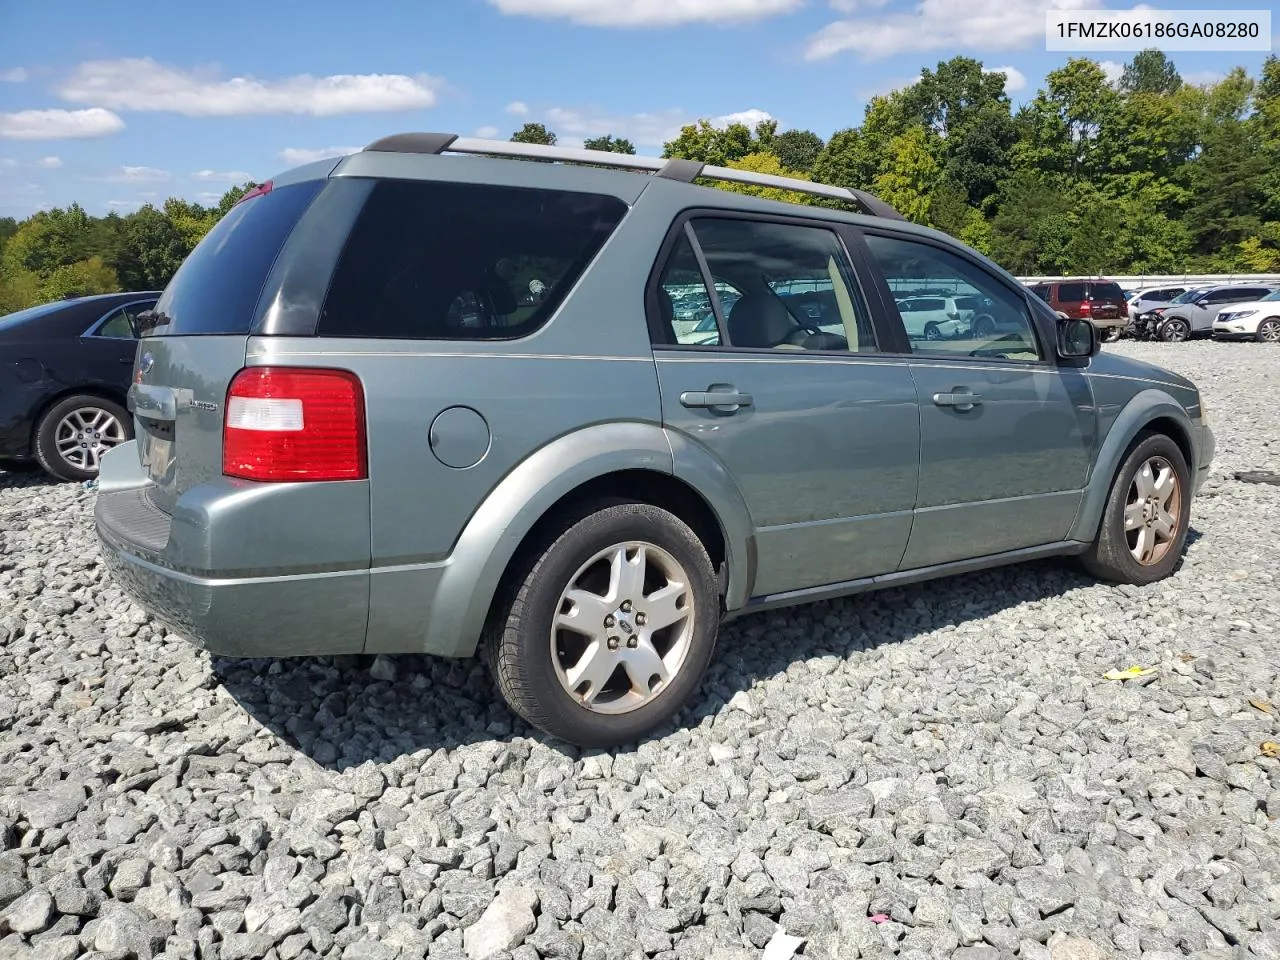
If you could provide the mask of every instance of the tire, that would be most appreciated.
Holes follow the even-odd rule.
[[[1168,436],[1158,433],[1145,433],[1140,436],[1118,471],[1105,505],[1097,536],[1081,559],[1087,570],[1100,580],[1135,585],[1145,585],[1168,577],[1182,556],[1189,524],[1192,489],[1189,470],[1181,450]],[[1164,501],[1164,514],[1175,522],[1170,534],[1161,540],[1158,515],[1145,506],[1140,471],[1151,465],[1152,484],[1159,482],[1166,466],[1176,484],[1172,493]],[[1144,535],[1151,537],[1149,560],[1140,561],[1134,551],[1142,547]],[[1131,516],[1144,526],[1126,532],[1126,519]],[[1160,499],[1159,489],[1148,486],[1149,494]],[[1174,496],[1177,504],[1169,503]]]
[[[674,514],[643,502],[610,502],[570,517],[554,540],[523,563],[496,604],[483,643],[497,689],[512,710],[543,732],[582,747],[609,748],[640,739],[670,719],[700,684],[714,648],[720,620],[720,601],[710,557],[694,532]],[[656,616],[653,597],[677,581],[687,583],[683,618],[674,597],[666,614],[678,620],[656,631],[644,618]],[[639,560],[635,545],[645,546],[646,566],[653,578],[628,592],[606,558]],[[571,629],[552,630],[559,609],[582,620],[595,639]],[[576,603],[563,597],[575,584],[582,600]],[[659,665],[671,674],[653,688]],[[663,574],[669,574],[666,588],[656,586]],[[626,663],[642,673],[640,681],[627,669]]]
[[[1118,342],[1122,337],[1123,331],[1123,327],[1117,326],[1113,326],[1106,329],[1101,338],[1103,342],[1109,343]]]
[[[924,337],[927,341],[937,341],[942,339],[942,335],[937,323],[933,322],[928,322],[923,329]]]
[[[1269,343],[1280,343],[1280,318],[1274,317],[1264,319],[1260,324],[1256,333],[1256,338],[1258,342]]]
[[[1184,342],[1190,338],[1190,328],[1187,322],[1179,318],[1174,318],[1164,321],[1158,331],[1158,337],[1161,341],[1171,343]]]
[[[97,476],[100,457],[108,449],[133,438],[132,419],[126,410],[116,402],[92,394],[77,394],[65,398],[53,405],[39,420],[35,433],[34,452],[42,468],[56,478],[69,481],[85,481]],[[92,430],[93,436],[81,437],[76,434],[88,434]]]
[[[980,338],[985,338],[993,336],[996,330],[994,321],[989,315],[980,315],[973,320],[971,327],[973,336]]]

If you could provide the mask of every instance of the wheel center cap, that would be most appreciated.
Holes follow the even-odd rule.
[[[625,634],[630,635],[634,633],[635,629],[629,614],[618,611],[615,615],[618,628]]]

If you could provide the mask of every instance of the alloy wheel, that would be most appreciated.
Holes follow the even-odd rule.
[[[558,680],[573,700],[591,712],[622,715],[645,705],[661,694],[675,678],[688,656],[695,629],[695,606],[690,577],[670,553],[651,543],[635,541],[616,544],[600,551],[579,567],[560,596],[550,637],[551,654]]]
[[[100,407],[86,406],[71,411],[58,422],[54,432],[55,447],[60,457],[71,467],[88,472],[96,472],[99,468],[101,457],[106,451],[127,439],[124,425],[110,412]]]
[[[1177,473],[1171,463],[1162,456],[1154,456],[1143,462],[1131,481],[1124,513],[1124,527],[1129,550],[1136,561],[1145,566],[1155,565],[1163,559],[1176,539],[1181,511],[1181,491]]]

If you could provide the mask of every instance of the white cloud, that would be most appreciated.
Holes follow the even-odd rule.
[[[201,191],[196,196],[196,201],[204,205],[216,204],[221,200],[222,194],[210,191]]]
[[[124,123],[119,116],[108,110],[96,107],[82,110],[28,110],[11,113],[0,113],[0,138],[27,140],[72,139],[101,137],[116,133],[124,129]]]
[[[1027,78],[1022,72],[1011,66],[1002,66],[984,69],[985,73],[1003,73],[1005,77],[1004,91],[1007,95],[1023,90],[1027,85]]]
[[[861,99],[869,101],[876,97],[887,96],[895,91],[908,89],[918,83],[923,75],[917,74],[906,79],[888,80],[857,90],[857,94]]]
[[[1123,75],[1125,69],[1124,64],[1109,60],[1103,60],[1098,62],[1099,67],[1102,69],[1106,77],[1107,83],[1113,86],[1117,85]]]
[[[303,74],[276,80],[262,80],[242,75],[223,80],[212,70],[186,70],[162,64],[147,57],[84,62],[56,90],[66,100],[125,110],[174,112],[194,117],[291,113],[321,116],[360,112],[418,109],[435,106],[440,79],[426,75],[381,74],[314,76]]]
[[[587,138],[609,134],[631,140],[638,147],[658,147],[678,136],[682,127],[697,120],[682,108],[632,114],[613,114],[560,107],[551,107],[545,111],[542,118],[548,127],[557,134],[558,142],[566,146],[578,146]],[[708,118],[713,125],[722,128],[732,123],[744,123],[752,127],[758,122],[773,118],[764,110],[750,109]]]
[[[10,169],[18,166],[17,161],[11,158],[4,157],[0,157],[0,169]]]
[[[107,207],[113,210],[136,208],[142,206],[142,200],[130,200],[112,199],[107,201]]]
[[[133,166],[125,165],[103,176],[84,177],[84,180],[114,183],[145,183],[165,181],[170,179],[170,173],[166,170],[145,166]]]
[[[694,23],[724,23],[753,21],[791,12],[804,4],[805,0],[488,0],[504,14],[568,20],[585,25],[607,27],[639,27],[670,26]]]
[[[500,132],[498,128],[494,126],[483,126],[474,130],[474,136],[481,139],[494,139],[500,137]]]
[[[853,52],[865,60],[884,59],[900,53],[918,54],[928,50],[963,50],[967,52],[1009,50],[1045,43],[1045,12],[1050,9],[1074,10],[1097,9],[1103,5],[1097,0],[918,0],[912,10],[846,18],[829,24],[810,37],[805,53],[808,60],[821,60],[846,52]]]
[[[277,154],[279,159],[290,166],[300,166],[323,159],[339,157],[359,152],[363,148],[352,146],[335,146],[324,148],[286,148]]]
[[[890,0],[829,0],[830,7],[840,13],[845,14],[850,14],[862,9],[880,9],[887,5]]]
[[[6,69],[0,70],[0,82],[11,83],[21,83],[27,80],[29,76],[28,71],[20,67]]]
[[[254,179],[252,174],[241,171],[217,171],[210,169],[204,169],[191,174],[191,179],[206,182],[212,181],[234,183],[242,183]]]
[[[526,116],[529,112],[529,108],[526,102],[520,101],[514,101],[505,106],[505,111],[510,114],[517,116]]]
[[[1185,83],[1195,86],[1215,85],[1225,79],[1225,74],[1221,72],[1212,70],[1194,71],[1182,76]]]

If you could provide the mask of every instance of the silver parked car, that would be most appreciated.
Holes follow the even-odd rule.
[[[95,515],[104,555],[117,582],[179,634],[219,655],[246,656],[419,652],[458,658],[483,650],[504,699],[535,727],[582,745],[609,746],[644,736],[671,719],[700,685],[723,621],[747,613],[1047,556],[1076,556],[1101,579],[1142,585],[1170,575],[1183,551],[1193,497],[1209,468],[1215,445],[1196,386],[1159,367],[1102,354],[1089,321],[1061,319],[996,264],[941,233],[911,224],[864,192],[672,160],[409,133],[280,175],[235,206],[190,255],[161,297],[138,349],[129,398],[137,437],[105,455]],[[894,298],[939,288],[974,291],[992,322],[939,341],[910,338]],[[844,201],[858,211],[776,202],[693,184],[699,176],[771,185]],[[709,330],[675,325],[677,299],[683,316],[713,317]]]
[[[1229,284],[1205,288],[1188,300],[1172,305],[1158,314],[1155,329],[1156,338],[1168,342],[1181,342],[1197,337],[1212,335],[1214,321],[1220,312],[1236,304],[1260,300],[1279,288],[1280,284]]]

